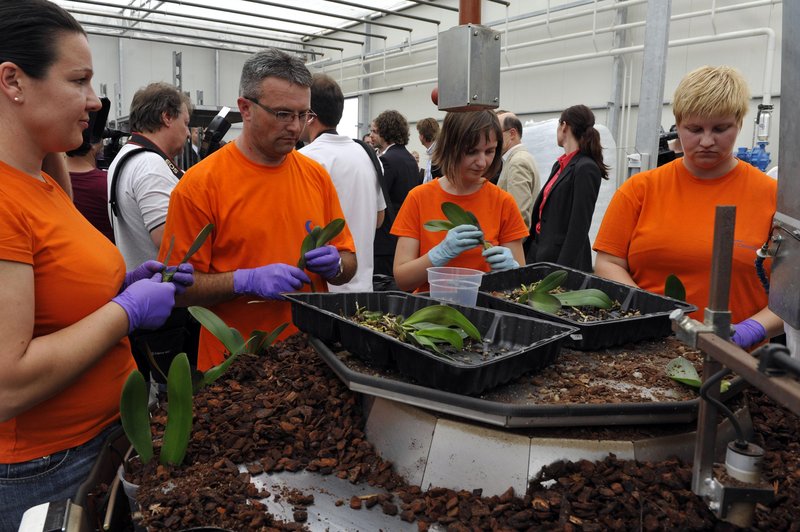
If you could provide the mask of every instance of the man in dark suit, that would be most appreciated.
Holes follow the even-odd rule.
[[[397,111],[388,110],[379,114],[372,122],[370,130],[373,145],[379,150],[379,156],[383,165],[385,190],[388,190],[391,206],[387,206],[386,220],[376,233],[374,245],[375,262],[374,267],[375,274],[392,276],[395,250],[397,238],[389,233],[395,216],[410,190],[419,183],[419,168],[414,158],[406,148],[409,138],[409,129],[407,119]]]

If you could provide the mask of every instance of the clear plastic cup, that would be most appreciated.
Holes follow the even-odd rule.
[[[464,306],[475,306],[479,289],[483,275],[482,271],[464,268],[452,267],[432,267],[428,270],[428,280],[430,287],[430,297],[445,303],[452,303]]]

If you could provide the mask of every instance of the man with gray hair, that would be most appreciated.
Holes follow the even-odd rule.
[[[255,330],[270,331],[285,323],[290,324],[281,337],[285,337],[298,330],[292,326],[291,308],[281,293],[297,291],[310,284],[316,291],[325,291],[327,283],[341,285],[353,278],[357,265],[352,235],[347,226],[326,245],[301,255],[303,240],[314,227],[324,227],[334,219],[344,218],[336,191],[329,175],[321,165],[296,151],[295,147],[309,121],[314,119],[310,101],[311,74],[300,58],[275,49],[268,49],[249,56],[243,67],[237,103],[243,123],[241,135],[190,168],[173,192],[164,234],[175,237],[173,256],[182,257],[204,225],[214,224],[215,228],[191,260],[196,272],[195,283],[179,300],[179,304],[208,306],[228,324],[246,336]],[[204,370],[225,360],[224,347],[204,329],[201,334],[197,368]],[[169,245],[166,238],[161,246],[160,257],[166,256]],[[248,305],[254,299],[270,300],[265,304]]]
[[[503,132],[503,167],[496,185],[509,193],[514,197],[526,225],[530,229],[533,204],[535,199],[539,192],[540,184],[538,171],[533,157],[521,141],[523,125],[517,116],[509,112],[504,112],[498,116]]]
[[[146,261],[155,259],[162,240],[170,195],[183,173],[173,161],[182,151],[189,134],[189,120],[192,108],[189,98],[172,85],[159,82],[150,84],[135,93],[130,106],[130,125],[132,136],[115,157],[108,171],[108,191],[111,204],[109,215],[113,226],[115,242],[124,258],[129,271]]]

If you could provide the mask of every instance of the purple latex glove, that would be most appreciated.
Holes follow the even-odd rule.
[[[761,342],[766,338],[766,331],[762,324],[753,319],[747,319],[734,325],[734,333],[730,340],[743,349],[747,349],[752,346]]]
[[[133,283],[112,300],[123,308],[128,315],[129,323],[129,333],[137,329],[155,329],[164,324],[173,309],[175,301],[175,285],[171,283],[161,283],[162,275],[158,273],[148,279],[142,279]]]
[[[241,295],[245,294],[257,296],[266,299],[283,300],[281,293],[294,291],[300,289],[304,283],[311,283],[306,273],[298,268],[287,264],[277,263],[251,269],[240,269],[233,272],[234,293]]]
[[[138,281],[144,279],[148,279],[152,277],[163,270],[164,264],[155,260],[148,260],[143,263],[132,270],[126,273],[124,281],[120,289],[120,293],[129,287],[129,286]]]
[[[341,258],[339,253],[335,246],[327,245],[308,251],[304,256],[306,264],[306,269],[314,273],[321,275],[324,279],[329,280],[337,276],[340,271]]]
[[[174,272],[171,282],[175,285],[176,295],[182,295],[186,291],[188,287],[192,286],[194,282],[194,269],[192,265],[188,263],[183,263],[175,267],[171,267],[167,268],[167,272]]]

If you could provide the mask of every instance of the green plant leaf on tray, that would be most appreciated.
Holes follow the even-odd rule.
[[[682,301],[686,301],[686,291],[684,286],[680,279],[674,274],[670,274],[666,279],[664,292],[665,296]]]
[[[562,306],[590,306],[603,309],[611,308],[613,302],[607,294],[597,289],[584,289],[567,292],[552,294],[559,301]]]
[[[699,374],[693,364],[682,356],[680,356],[671,360],[667,365],[666,372],[667,376],[678,382],[685,384],[697,389],[701,388],[702,382]],[[724,393],[730,388],[730,381],[722,381],[720,391]]]
[[[537,310],[548,313],[555,313],[562,308],[561,302],[554,296],[546,292],[541,292],[536,291],[528,293],[527,302],[529,305]]]
[[[461,328],[467,335],[475,340],[480,341],[481,336],[478,330],[462,313],[455,309],[446,305],[432,305],[421,309],[417,311],[403,321],[403,325],[413,325],[420,322],[429,322],[447,326],[455,325]]]
[[[185,456],[191,432],[193,417],[193,395],[191,370],[187,355],[181,352],[171,363],[167,380],[168,414],[160,456],[160,463],[164,465],[178,465],[182,463]]]
[[[213,335],[217,338],[230,353],[234,353],[242,351],[245,346],[240,333],[229,327],[224,321],[211,311],[203,307],[197,306],[191,306],[187,308],[189,312],[204,327]]]
[[[568,274],[565,270],[556,270],[549,274],[536,284],[534,291],[537,292],[543,292],[548,293],[553,290],[560,287],[567,278]]]
[[[430,339],[434,342],[445,342],[460,350],[463,348],[463,338],[456,330],[442,326],[436,326],[438,327],[423,328],[411,333],[416,337],[422,336]]]
[[[148,406],[149,391],[143,375],[139,370],[134,370],[129,375],[122,389],[120,404],[121,423],[128,438],[143,464],[148,464],[154,455],[150,425],[150,418]]]

